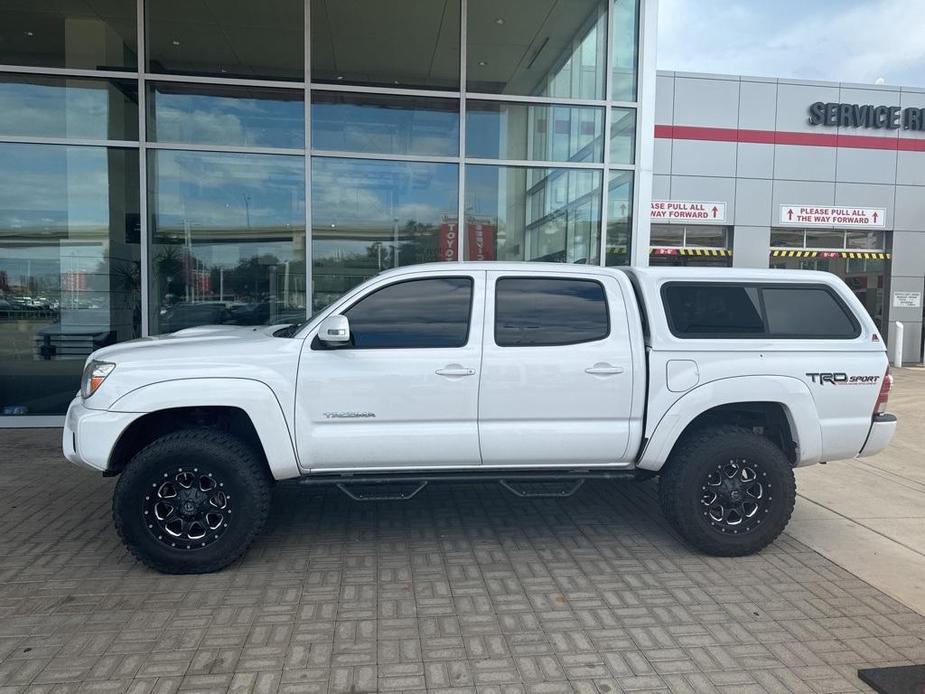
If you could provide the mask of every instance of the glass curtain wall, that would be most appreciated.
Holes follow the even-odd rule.
[[[485,0],[350,0],[281,0],[217,5],[209,0],[88,0],[82,3],[0,5],[0,351],[0,415],[61,415],[77,387],[82,362],[93,349],[115,342],[214,323],[245,325],[286,323],[317,311],[357,284],[389,267],[446,260],[521,260],[621,264],[629,259],[636,180],[638,0],[539,0],[498,3]]]

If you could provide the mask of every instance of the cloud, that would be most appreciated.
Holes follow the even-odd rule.
[[[658,69],[871,83],[882,76],[888,84],[925,87],[925,43],[920,39],[925,33],[925,2],[904,0],[815,0],[811,4],[801,0],[781,0],[771,3],[747,0],[661,0],[659,10]]]

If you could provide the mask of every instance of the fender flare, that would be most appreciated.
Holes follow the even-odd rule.
[[[264,451],[272,475],[276,480],[300,477],[302,473],[299,467],[291,432],[285,418],[281,405],[272,389],[262,381],[238,378],[185,378],[154,383],[137,388],[122,396],[109,407],[110,411],[148,414],[163,410],[187,407],[233,407],[244,411],[253,424]]]
[[[735,377],[717,380],[698,386],[677,400],[662,416],[637,461],[637,467],[646,470],[658,471],[666,462],[675,444],[687,427],[697,416],[715,407],[743,402],[769,402],[781,404],[787,416],[791,431],[798,446],[797,466],[809,465],[820,461],[822,456],[822,433],[814,399],[804,381],[791,377],[766,375]]]

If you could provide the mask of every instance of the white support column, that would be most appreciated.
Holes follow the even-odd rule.
[[[467,0],[460,0],[460,49],[459,124],[459,145],[457,173],[458,178],[457,187],[458,202],[457,207],[457,259],[461,261],[466,260],[467,225],[465,218],[465,180],[464,176],[466,151],[466,103],[467,81],[467,23],[468,5]],[[495,241],[497,245],[497,236]]]
[[[311,144],[311,28],[310,20],[311,12],[311,3],[307,0],[303,3],[304,45],[304,139],[305,227],[305,288],[306,318],[310,318],[314,311],[312,224],[312,210],[311,197],[312,193],[311,176],[312,165]]]
[[[656,86],[656,49],[658,0],[640,0],[638,75],[638,103],[636,141],[636,174],[635,178],[630,265],[647,267],[649,258],[650,223],[649,212],[652,197],[654,157],[655,96]]]
[[[141,336],[150,336],[151,294],[150,277],[151,273],[150,232],[149,226],[146,141],[147,137],[147,89],[144,77],[146,70],[146,45],[144,0],[136,0],[136,21],[138,58],[138,129],[139,147],[138,151],[139,163],[139,242],[141,322]]]

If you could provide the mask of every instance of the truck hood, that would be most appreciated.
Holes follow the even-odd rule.
[[[118,362],[127,358],[133,358],[149,351],[164,348],[194,346],[197,351],[207,355],[210,348],[233,348],[235,343],[244,344],[259,340],[273,339],[273,333],[288,324],[280,324],[269,326],[247,326],[207,325],[184,329],[173,333],[136,339],[100,349],[93,353],[92,358],[100,360],[110,360]]]
[[[96,394],[85,402],[85,406],[94,409],[108,409],[122,397],[141,388],[168,381],[212,379],[243,379],[262,382],[273,390],[282,401],[291,401],[303,340],[272,336],[281,326],[237,326],[217,325],[185,329],[172,334],[143,338],[106,347],[92,353],[91,358],[115,363],[116,367]],[[192,394],[201,394],[208,402],[208,386],[191,386]]]

